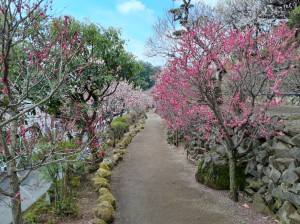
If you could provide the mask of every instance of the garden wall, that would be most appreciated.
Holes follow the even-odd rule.
[[[268,141],[261,139],[255,142],[253,149],[244,159],[238,161],[238,182],[240,190],[243,190],[245,196],[248,200],[253,202],[253,207],[260,212],[275,217],[288,224],[300,223],[300,117],[299,115],[290,117],[285,121],[286,126],[280,124],[277,128],[285,134],[284,136],[272,136]],[[198,170],[195,176],[198,181],[214,189],[229,189],[229,180],[226,150],[220,145],[216,145],[212,138],[209,142],[199,139],[194,139],[187,144],[187,158],[191,161],[198,164]],[[243,148],[239,147],[239,152],[243,153]]]

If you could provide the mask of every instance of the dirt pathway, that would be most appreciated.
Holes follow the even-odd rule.
[[[115,224],[219,224],[228,224],[243,223],[252,224],[273,223],[270,221],[249,209],[242,208],[241,203],[235,203],[229,200],[226,192],[212,190],[196,182],[194,176],[196,167],[185,160],[185,155],[182,149],[173,147],[166,144],[162,126],[161,119],[153,113],[149,113],[145,129],[135,137],[133,141],[128,148],[128,152],[124,159],[114,171],[111,185],[113,194],[117,197],[117,211]]]

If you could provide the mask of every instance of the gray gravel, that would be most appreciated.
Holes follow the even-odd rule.
[[[240,223],[247,224],[261,224],[274,223],[269,219],[255,212],[251,209],[241,207],[244,202],[236,203],[228,199],[228,193],[225,191],[216,191],[208,188],[196,182],[194,177],[197,167],[186,161],[184,152],[182,148],[178,148],[167,145],[163,132],[163,126],[160,117],[152,113],[149,113],[145,129],[135,137],[133,141],[128,148],[128,152],[125,156],[124,159],[113,172],[111,185],[113,194],[116,196],[117,204],[116,217],[115,224],[213,224],[211,223],[230,224]]]

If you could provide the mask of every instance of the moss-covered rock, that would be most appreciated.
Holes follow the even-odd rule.
[[[99,196],[100,194],[99,199],[100,203],[104,201],[108,201],[115,209],[116,204],[114,196],[113,196],[109,190],[110,189],[105,188],[101,188],[99,191]]]
[[[109,189],[110,187],[108,182],[107,179],[106,179],[102,177],[94,177],[93,180],[93,187],[97,190],[99,190],[101,188],[107,188]]]
[[[100,168],[96,171],[95,176],[97,177],[101,177],[109,179],[111,178],[111,172],[105,169],[101,168]]]
[[[124,155],[127,151],[123,149],[115,149],[114,151],[113,149],[113,154],[117,154]]]
[[[229,166],[226,164],[216,164],[212,162],[209,163],[204,165],[204,160],[200,160],[197,172],[195,175],[196,180],[201,183],[213,189],[220,190],[222,190],[229,189],[230,185]],[[237,168],[237,184],[240,189],[244,189],[245,183],[245,176],[244,172],[245,166],[243,165],[239,165],[241,166]]]
[[[108,171],[111,171],[112,166],[111,162],[104,162],[100,163],[100,168],[104,169]]]
[[[100,219],[95,219],[91,221],[90,220],[89,224],[107,224],[104,220]]]
[[[114,221],[115,217],[115,211],[113,207],[109,202],[105,201],[103,201],[98,205],[94,211],[96,217],[103,220],[108,223],[112,223]]]
[[[120,143],[117,144],[117,147],[121,149],[125,149],[130,143],[132,141],[132,137],[129,135],[124,137],[123,138],[120,142]]]
[[[113,154],[111,157],[112,162],[112,166],[116,166],[120,160],[121,161],[123,159],[122,155],[118,154]]]

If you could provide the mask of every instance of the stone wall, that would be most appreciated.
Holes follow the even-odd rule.
[[[288,224],[300,223],[300,122],[299,115],[286,118],[285,126],[277,127],[286,135],[282,136],[274,136],[268,141],[261,139],[255,142],[253,150],[242,160],[238,162],[239,166],[238,170],[244,169],[246,177],[246,184],[240,184],[240,190],[244,190],[245,196],[249,201],[253,202],[253,207],[260,212],[275,217]],[[216,145],[213,138],[208,141],[197,139],[192,140],[186,145],[187,149],[187,158],[198,165],[198,171],[195,178],[200,182],[210,187],[217,189],[224,189],[229,188],[229,182],[224,178],[224,173],[219,171],[227,169],[226,164],[227,157],[225,149],[220,145]],[[239,176],[239,179],[243,180],[243,176]]]
[[[246,180],[247,186],[244,190],[245,194],[253,201],[254,208],[263,213],[270,215],[276,214],[284,223],[300,223],[300,134],[291,136],[286,134],[285,136],[277,136],[255,148],[247,156],[248,160],[248,164],[245,170],[246,175],[248,176]]]

